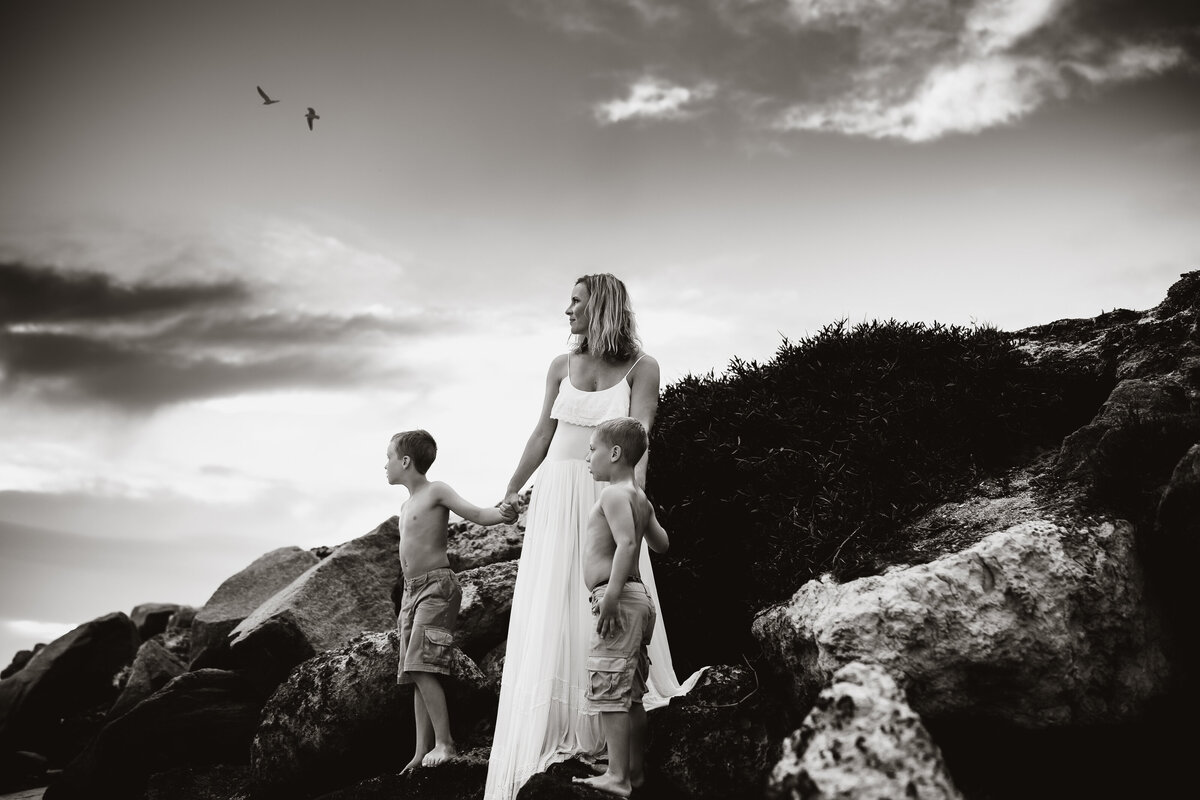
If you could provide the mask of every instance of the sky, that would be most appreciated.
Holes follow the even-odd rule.
[[[335,545],[366,533],[399,509],[405,491],[384,481],[385,448],[392,432],[423,426],[440,443],[431,474],[482,506],[498,501],[539,412],[548,362],[570,345],[564,311],[576,276],[611,271],[628,284],[645,348],[660,361],[664,383],[726,367],[733,356],[756,361],[836,320],[896,319],[1017,329],[1054,320],[1156,305],[1179,274],[1200,265],[1200,3],[1135,0],[393,0],[5,3],[0,28],[0,624],[0,660],[93,618],[149,601],[202,605],[224,579],[275,547]]]

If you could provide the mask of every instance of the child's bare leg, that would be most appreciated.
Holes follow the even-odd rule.
[[[450,731],[448,710],[443,689],[437,676],[432,673],[413,672],[413,677],[423,701],[433,733],[434,745],[424,756],[421,761],[422,766],[431,766],[439,764],[456,755],[457,751]]]
[[[629,731],[629,775],[630,783],[633,788],[638,788],[642,786],[645,778],[644,771],[644,755],[647,739],[648,728],[646,712],[643,703],[633,703],[630,710]]]
[[[414,715],[416,736],[415,753],[413,759],[402,769],[402,773],[408,772],[416,767],[421,766],[424,756],[434,748],[434,730],[420,690],[414,683],[413,691],[414,705]]]
[[[587,778],[573,778],[574,782],[584,784],[597,789],[624,797],[628,797],[632,790],[629,773],[630,757],[630,713],[623,711],[618,712],[600,712],[608,749],[608,769],[604,774]]]

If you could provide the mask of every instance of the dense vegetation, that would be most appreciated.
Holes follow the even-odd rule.
[[[672,549],[657,572],[663,597],[683,599],[665,613],[680,666],[736,660],[748,645],[749,620],[755,610],[791,595],[802,583],[827,572],[842,580],[873,573],[910,555],[912,544],[900,534],[903,524],[935,504],[961,496],[985,476],[998,474],[1088,421],[1109,389],[1090,378],[1032,366],[1008,334],[992,328],[888,321],[849,326],[840,321],[801,341],[784,341],[771,361],[764,364],[734,360],[723,375],[690,376],[664,389],[652,435],[649,490],[672,537]]]

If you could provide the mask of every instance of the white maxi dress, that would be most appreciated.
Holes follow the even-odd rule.
[[[584,460],[593,428],[605,420],[629,415],[631,394],[627,376],[609,389],[585,392],[571,384],[569,358],[567,376],[562,380],[551,414],[558,424],[534,484],[526,517],[526,530],[515,584],[497,716],[484,800],[511,800],[529,777],[556,762],[577,755],[594,759],[606,751],[599,715],[583,712],[582,704],[587,681],[586,663],[593,620],[582,575],[582,542],[589,513],[605,484],[593,479]],[[644,703],[647,711],[665,705],[671,697],[689,691],[702,672],[698,671],[681,684],[675,674],[648,552],[643,542],[639,560],[640,575],[659,613],[649,648],[651,664]]]

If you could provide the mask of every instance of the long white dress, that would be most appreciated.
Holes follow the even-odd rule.
[[[582,575],[582,541],[588,516],[604,484],[593,479],[584,460],[592,428],[606,420],[629,415],[631,394],[627,377],[608,389],[587,393],[572,385],[569,373],[562,381],[550,415],[557,420],[556,430],[536,478],[527,512],[524,540],[515,585],[498,710],[484,800],[511,800],[529,776],[573,755],[596,758],[606,751],[599,716],[582,711],[589,639],[594,624]],[[649,649],[651,665],[644,704],[647,710],[665,705],[670,697],[687,692],[701,675],[699,670],[681,685],[675,674],[647,548],[643,545],[639,560],[640,575],[659,612]]]

